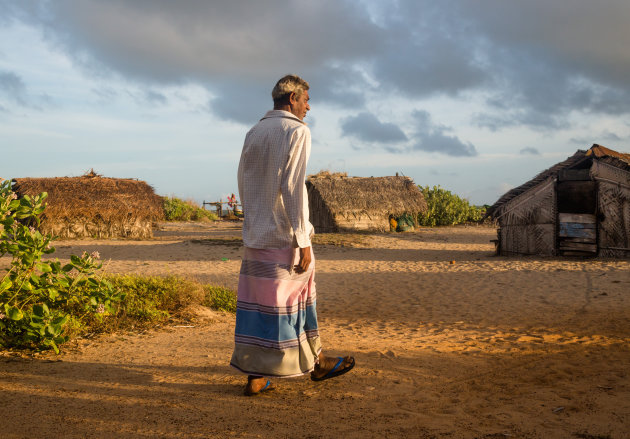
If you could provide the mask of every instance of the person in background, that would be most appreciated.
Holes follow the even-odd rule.
[[[227,198],[228,202],[228,207],[233,210],[233,212],[236,216],[237,210],[237,201],[236,197],[234,193],[233,193]]]

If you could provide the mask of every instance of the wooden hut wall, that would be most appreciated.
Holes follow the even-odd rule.
[[[499,219],[499,242],[500,254],[536,254],[551,255],[555,254],[556,203],[555,178],[548,178],[539,184],[522,193],[505,204],[502,208]]]
[[[591,174],[598,184],[598,193],[597,199],[599,215],[598,236],[599,255],[605,257],[630,257],[630,172],[600,161],[594,161],[591,170]]]
[[[598,206],[600,214],[599,231],[599,255],[606,257],[625,257],[630,256],[630,188],[609,182],[600,181],[598,193]]]

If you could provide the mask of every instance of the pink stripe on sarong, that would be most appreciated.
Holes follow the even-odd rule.
[[[308,285],[302,281],[268,279],[256,277],[252,277],[241,274],[239,278],[239,290],[238,299],[245,302],[256,303],[266,306],[291,306],[299,302],[304,302],[309,298],[301,293]],[[313,281],[309,297],[314,299],[316,295],[315,292],[315,284]]]

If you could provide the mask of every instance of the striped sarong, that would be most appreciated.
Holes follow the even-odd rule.
[[[287,377],[302,375],[312,371],[321,348],[317,323],[316,304],[316,294],[314,278],[314,256],[309,268],[305,273],[297,274],[291,269],[299,260],[299,249],[255,249],[245,247],[238,284],[235,336],[235,347],[230,364],[242,372],[252,375]]]

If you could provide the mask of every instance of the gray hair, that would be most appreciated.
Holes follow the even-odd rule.
[[[298,76],[289,74],[283,77],[277,82],[272,91],[272,96],[274,103],[287,103],[291,93],[295,93],[298,98],[304,91],[309,89],[309,83]]]

